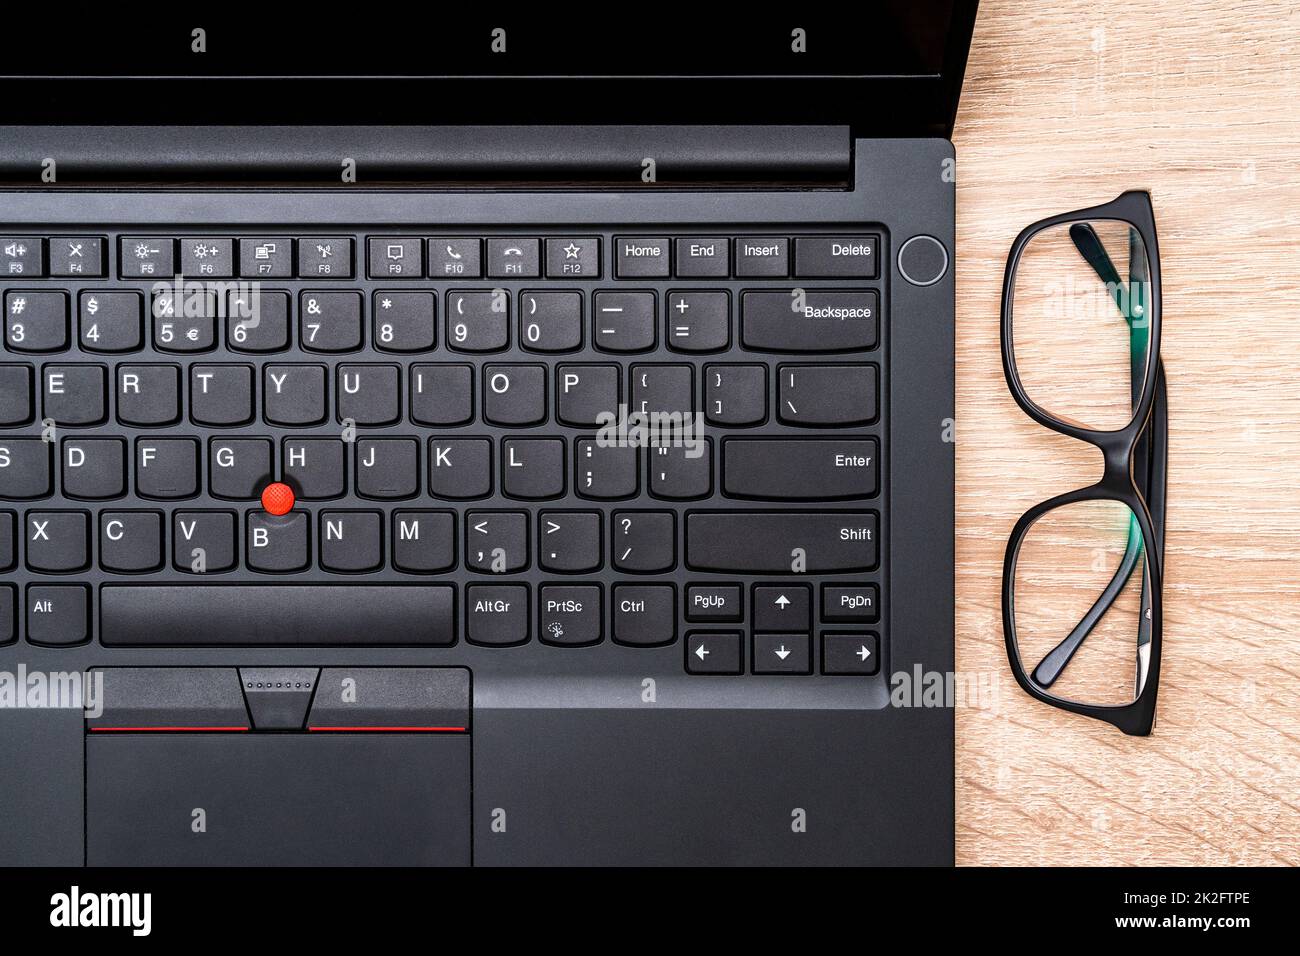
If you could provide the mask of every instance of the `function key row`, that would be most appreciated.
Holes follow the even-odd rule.
[[[196,279],[211,278],[280,279],[284,278],[351,279],[358,275],[353,236],[295,237],[283,236],[240,238],[225,236],[124,236],[119,239],[119,276],[124,279],[170,278],[178,273]],[[367,238],[366,264],[369,277],[399,280],[426,278],[599,278],[601,274],[600,240],[595,237],[431,237],[380,236]],[[15,277],[106,277],[105,237],[0,237],[0,275]]]
[[[618,236],[614,242],[614,273],[617,278],[788,278],[878,278],[879,236],[874,234],[830,236]],[[532,237],[418,236],[371,236],[366,238],[365,274],[374,279],[471,278],[535,278],[596,279],[602,276],[600,238],[591,236]],[[151,279],[181,274],[195,278],[281,278],[352,279],[358,274],[353,237],[122,236],[119,240],[119,276],[124,279]],[[105,237],[0,236],[0,274],[15,277],[106,277]]]

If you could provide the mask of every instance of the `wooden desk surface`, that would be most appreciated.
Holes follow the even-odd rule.
[[[993,706],[957,712],[957,859],[960,864],[1300,864],[1300,4],[1188,0],[1152,5],[1056,0],[1046,5],[988,0],[981,4],[954,141],[958,155],[957,406],[957,668],[965,674],[998,675]],[[1164,649],[1157,728],[1150,739],[1127,738],[1111,727],[1035,703],[1018,689],[1007,670],[999,611],[1001,563],[1007,534],[1022,511],[1052,494],[1089,483],[1100,473],[1099,455],[1033,424],[1012,401],[1001,374],[998,338],[1000,282],[1010,242],[1020,228],[1041,217],[1110,200],[1127,188],[1148,188],[1155,206],[1163,275],[1164,357],[1168,377],[1171,432]]]

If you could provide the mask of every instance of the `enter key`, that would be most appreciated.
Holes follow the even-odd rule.
[[[878,491],[877,441],[870,438],[853,439],[729,439],[724,441],[723,483],[726,494],[738,498],[777,500],[842,500],[874,497]]]

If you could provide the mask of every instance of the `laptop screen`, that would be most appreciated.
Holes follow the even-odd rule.
[[[551,14],[458,14],[439,6],[435,27],[404,28],[401,13],[319,12],[284,21],[258,11],[218,20],[199,14],[181,21],[142,17],[113,22],[94,17],[9,25],[1,69],[0,123],[592,123],[834,123],[877,134],[946,130],[959,88],[976,5],[966,0],[874,0],[848,9],[756,15],[730,4],[721,15],[624,3],[616,7],[550,8]]]

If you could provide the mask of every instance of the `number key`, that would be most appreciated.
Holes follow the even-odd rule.
[[[184,295],[178,300],[172,291],[156,292],[153,299],[154,331],[154,345],[158,350],[174,352],[204,351],[213,347],[215,343],[215,299],[213,293],[205,292]]]
[[[521,295],[520,340],[522,347],[531,351],[554,352],[574,350],[582,345],[582,293],[572,291],[558,292],[526,292]]]
[[[362,304],[361,293],[356,291],[318,292],[305,291],[300,295],[300,332],[301,346],[304,350],[322,352],[340,352],[360,349],[362,341]]]
[[[506,348],[509,338],[509,294],[503,290],[483,291],[464,291],[452,290],[447,293],[447,341],[451,348],[461,351],[495,351]]]
[[[116,352],[138,350],[142,344],[141,324],[143,308],[142,298],[139,292],[106,291],[85,291],[79,295],[79,336],[82,350],[99,352]]]
[[[12,291],[6,293],[4,304],[6,321],[5,338],[7,346],[15,351],[32,352],[58,351],[66,347],[68,340],[68,302],[66,293],[53,291],[28,292]]]
[[[376,348],[386,351],[409,352],[430,350],[435,346],[435,296],[432,292],[382,291],[374,293],[373,310],[373,343]]]
[[[269,291],[264,292],[235,290],[230,292],[227,316],[227,337],[229,346],[233,351],[250,352],[271,352],[287,349],[289,345],[289,293]]]

